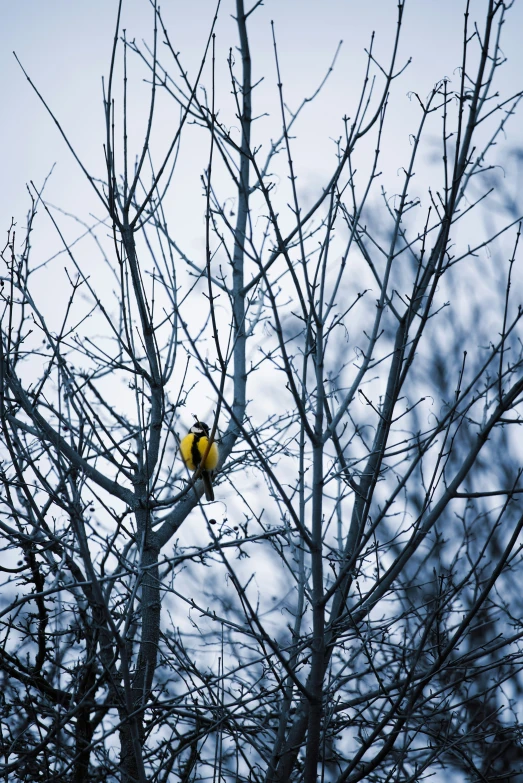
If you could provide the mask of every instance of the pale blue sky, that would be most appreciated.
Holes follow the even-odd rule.
[[[12,55],[13,49],[60,121],[82,160],[94,176],[104,176],[104,127],[101,80],[108,71],[118,2],[114,0],[19,0],[4,9],[0,37],[0,79],[3,111],[2,134],[2,187],[0,191],[0,230],[5,238],[12,216],[16,220],[21,241],[29,202],[25,183],[33,180],[39,187],[53,165],[57,164],[45,193],[49,202],[91,223],[91,214],[103,217],[101,206]],[[342,117],[355,111],[366,63],[365,50],[375,29],[374,54],[386,66],[395,35],[397,8],[395,0],[267,0],[250,19],[250,39],[254,80],[265,79],[254,91],[254,115],[265,115],[254,127],[254,143],[262,142],[265,148],[281,132],[270,20],[274,19],[286,102],[294,108],[315,89],[329,65],[340,39],[344,41],[336,68],[319,100],[304,112],[293,141],[293,154],[303,206],[319,195],[334,165],[334,142],[343,132]],[[412,64],[393,85],[380,165],[382,173],[372,198],[377,199],[382,184],[388,197],[399,191],[412,147],[410,134],[416,132],[421,111],[410,92],[418,92],[423,99],[438,80],[448,76],[457,89],[462,45],[464,0],[407,0],[398,62],[401,66],[412,56]],[[167,205],[170,230],[185,252],[200,260],[204,252],[203,204],[200,177],[207,161],[208,140],[188,129],[183,139],[180,163]],[[171,39],[190,75],[196,73],[216,4],[211,0],[190,3],[172,0],[161,4]],[[233,0],[223,0],[216,32],[217,106],[222,106],[220,118],[233,128],[236,123],[227,70],[228,49],[237,45]],[[504,32],[503,49],[509,61],[500,74],[504,98],[523,87],[521,35],[523,28],[523,0],[516,0]],[[149,88],[143,81],[144,73],[135,57],[129,56],[129,87],[131,158],[139,151],[148,109]],[[149,0],[124,0],[122,25],[130,38],[151,40],[153,16]],[[61,241],[42,209],[33,238],[33,262],[41,263],[62,250]],[[159,102],[156,129],[157,166],[163,149],[168,146],[178,114],[174,102]],[[427,199],[427,174],[432,147],[441,138],[440,119],[426,135],[426,146],[418,159],[413,187]],[[56,270],[63,266],[61,258],[52,275],[42,273],[37,282],[49,316],[54,315],[54,302],[65,296],[67,281],[58,279]],[[507,125],[508,142],[505,150],[523,143],[523,111]],[[358,151],[359,176],[363,176],[375,149],[371,138]],[[84,230],[74,222],[61,217],[61,228],[70,242]],[[83,262],[101,269],[96,249],[87,244]],[[471,0],[471,15],[481,18],[487,0]],[[281,193],[286,186],[287,171],[280,174]],[[115,95],[120,101],[120,81],[116,79]],[[224,188],[219,198],[228,199],[232,193]],[[381,205],[378,220],[386,221]],[[209,85],[208,71],[203,81]],[[160,45],[161,58],[166,48]]]
[[[14,61],[13,49],[57,114],[86,163],[99,172],[103,171],[101,77],[107,72],[117,5],[116,0],[20,0],[4,4],[0,34],[0,86],[2,97],[2,160],[3,186],[0,196],[0,229],[4,231],[12,214],[19,220],[26,211],[25,183],[31,179],[40,182],[55,161],[58,165],[48,196],[77,209],[81,205],[85,186],[55,128]],[[276,92],[270,21],[275,20],[286,96],[291,106],[314,87],[323,74],[340,38],[345,42],[323,105],[308,115],[307,126],[324,140],[338,135],[341,129],[340,117],[351,108],[365,62],[363,51],[374,28],[376,32],[376,52],[384,58],[389,53],[395,24],[396,0],[267,0],[251,19],[251,40],[255,79],[265,74],[266,80],[254,98],[263,111],[265,98],[276,99]],[[392,124],[400,145],[408,139],[409,123],[407,92],[414,89],[425,95],[439,78],[452,75],[459,62],[464,3],[460,0],[407,0],[400,57],[402,62],[412,55],[414,62],[395,89]],[[190,3],[172,0],[161,5],[173,39],[190,71],[196,67],[215,4],[209,0]],[[504,49],[509,59],[504,76],[506,88],[516,90],[522,73],[521,34],[523,27],[523,2],[516,0],[504,36]],[[131,37],[151,39],[151,10],[148,0],[125,0],[123,25]],[[234,11],[232,0],[223,0],[217,39],[217,57],[224,65],[229,47],[237,41],[230,14]],[[522,120],[515,121],[510,132],[515,144],[521,139]],[[484,0],[472,0],[472,14],[485,6]],[[309,153],[312,169],[319,154],[316,148]]]

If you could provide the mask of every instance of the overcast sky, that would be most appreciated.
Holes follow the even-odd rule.
[[[6,231],[11,215],[20,221],[27,210],[26,181],[41,182],[52,166],[58,163],[47,197],[81,211],[86,188],[53,123],[25,79],[12,54],[13,49],[62,123],[83,160],[99,174],[103,169],[103,123],[100,79],[107,73],[117,8],[117,0],[19,0],[3,3],[0,36],[0,71],[2,102],[2,187],[0,195],[1,230]],[[341,132],[341,116],[351,109],[365,64],[364,49],[376,29],[376,53],[385,62],[393,40],[397,5],[395,0],[268,0],[249,20],[255,79],[265,76],[265,82],[255,96],[255,112],[262,113],[267,96],[277,97],[270,20],[275,21],[286,99],[294,106],[317,85],[324,73],[340,39],[345,41],[322,108],[309,114],[306,127],[324,143]],[[464,4],[461,0],[407,0],[399,62],[414,59],[395,91],[396,107],[390,122],[399,144],[406,143],[411,130],[407,92],[414,90],[425,96],[436,81],[445,76],[453,77],[459,64]],[[190,73],[194,73],[210,24],[215,3],[210,0],[187,2],[169,0],[161,5],[174,43]],[[521,35],[523,28],[523,2],[516,0],[504,33],[503,48],[509,60],[504,73],[506,90],[516,90],[523,79]],[[123,26],[130,38],[151,40],[151,8],[148,0],[124,0]],[[236,44],[236,33],[230,15],[234,9],[232,0],[223,0],[217,32],[217,60],[225,65],[229,47]],[[310,168],[321,162],[324,147],[309,150]],[[509,131],[514,144],[521,138],[522,121],[518,119]],[[472,15],[485,7],[484,0],[471,0]]]
[[[55,125],[24,76],[13,55],[13,50],[60,122],[81,159],[94,176],[104,177],[102,77],[107,78],[116,20],[117,0],[19,0],[3,3],[0,31],[0,72],[2,99],[2,187],[0,191],[0,229],[5,237],[12,217],[18,223],[17,236],[21,242],[29,200],[25,184],[32,180],[39,188],[54,164],[55,168],[46,190],[47,201],[92,224],[92,214],[104,218],[103,207],[79,169]],[[335,164],[335,142],[343,133],[343,116],[355,113],[366,64],[365,50],[375,30],[374,56],[387,68],[396,31],[397,7],[396,0],[267,0],[248,20],[254,83],[263,78],[253,93],[253,113],[260,118],[253,127],[253,142],[265,151],[281,131],[271,23],[274,19],[285,99],[291,109],[312,94],[327,71],[341,38],[344,42],[333,73],[319,99],[302,114],[292,145],[302,207],[319,196]],[[412,57],[412,63],[393,84],[380,163],[381,174],[373,199],[378,200],[381,185],[392,196],[403,186],[403,169],[411,152],[411,134],[416,132],[421,113],[413,92],[425,98],[438,80],[450,78],[452,90],[459,87],[465,0],[407,0],[397,65],[399,69]],[[170,231],[184,250],[200,262],[205,252],[204,201],[200,177],[208,159],[208,138],[188,128],[184,132],[179,164],[167,204]],[[161,7],[171,40],[191,78],[196,74],[214,16],[215,0],[167,0]],[[217,105],[223,122],[238,133],[227,65],[228,51],[238,43],[233,0],[222,0],[216,34]],[[523,0],[516,0],[508,18],[502,44],[508,62],[500,72],[503,98],[523,87],[521,32],[523,28]],[[129,55],[130,158],[139,153],[148,114],[149,86],[142,81],[147,74],[136,56]],[[59,319],[70,286],[63,272],[64,254],[52,266],[41,271],[35,281],[46,317]],[[426,174],[432,151],[441,177],[441,148],[441,122],[439,114],[425,136],[426,147],[419,156],[412,187],[426,199],[418,213],[421,231],[426,218],[428,178]],[[149,0],[124,0],[122,24],[128,38],[151,43],[153,15]],[[163,95],[158,100],[153,150],[157,167],[178,120],[178,107]],[[42,209],[32,238],[33,262],[39,264],[63,251],[61,240]],[[100,274],[96,285],[114,285],[93,243],[74,247],[89,275]],[[522,112],[507,125],[506,150],[523,143]],[[357,154],[358,177],[374,155],[375,137],[369,137]],[[76,221],[59,216],[61,229],[70,243],[84,230]],[[280,189],[283,213],[286,209],[288,178],[284,159],[281,155]],[[471,19],[482,18],[488,0],[471,0]],[[115,81],[115,99],[121,108],[121,47]],[[176,76],[176,67],[160,41],[160,57]],[[388,217],[381,201],[375,217],[379,231]],[[235,196],[228,183],[219,196],[224,200]],[[201,80],[209,87],[209,68]],[[486,122],[479,135],[491,132]],[[467,245],[478,237],[464,236]]]

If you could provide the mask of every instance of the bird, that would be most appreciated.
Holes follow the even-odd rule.
[[[204,486],[206,501],[214,501],[214,494],[212,484],[212,471],[216,468],[219,458],[219,450],[217,444],[213,441],[208,449],[210,428],[207,424],[197,420],[191,428],[186,436],[181,440],[179,448],[182,460],[188,469],[192,471],[196,471],[202,467],[201,476]],[[201,465],[202,460],[206,453],[204,465]]]

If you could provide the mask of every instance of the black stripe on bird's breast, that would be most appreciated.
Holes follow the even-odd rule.
[[[199,466],[201,459],[201,455],[200,451],[198,447],[199,440],[201,439],[201,434],[194,434],[194,435],[191,447],[191,455],[192,459],[195,469]]]

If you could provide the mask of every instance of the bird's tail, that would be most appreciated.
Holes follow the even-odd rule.
[[[212,485],[211,474],[207,471],[202,471],[202,479],[204,486],[206,500],[210,502],[214,501],[214,494]]]

